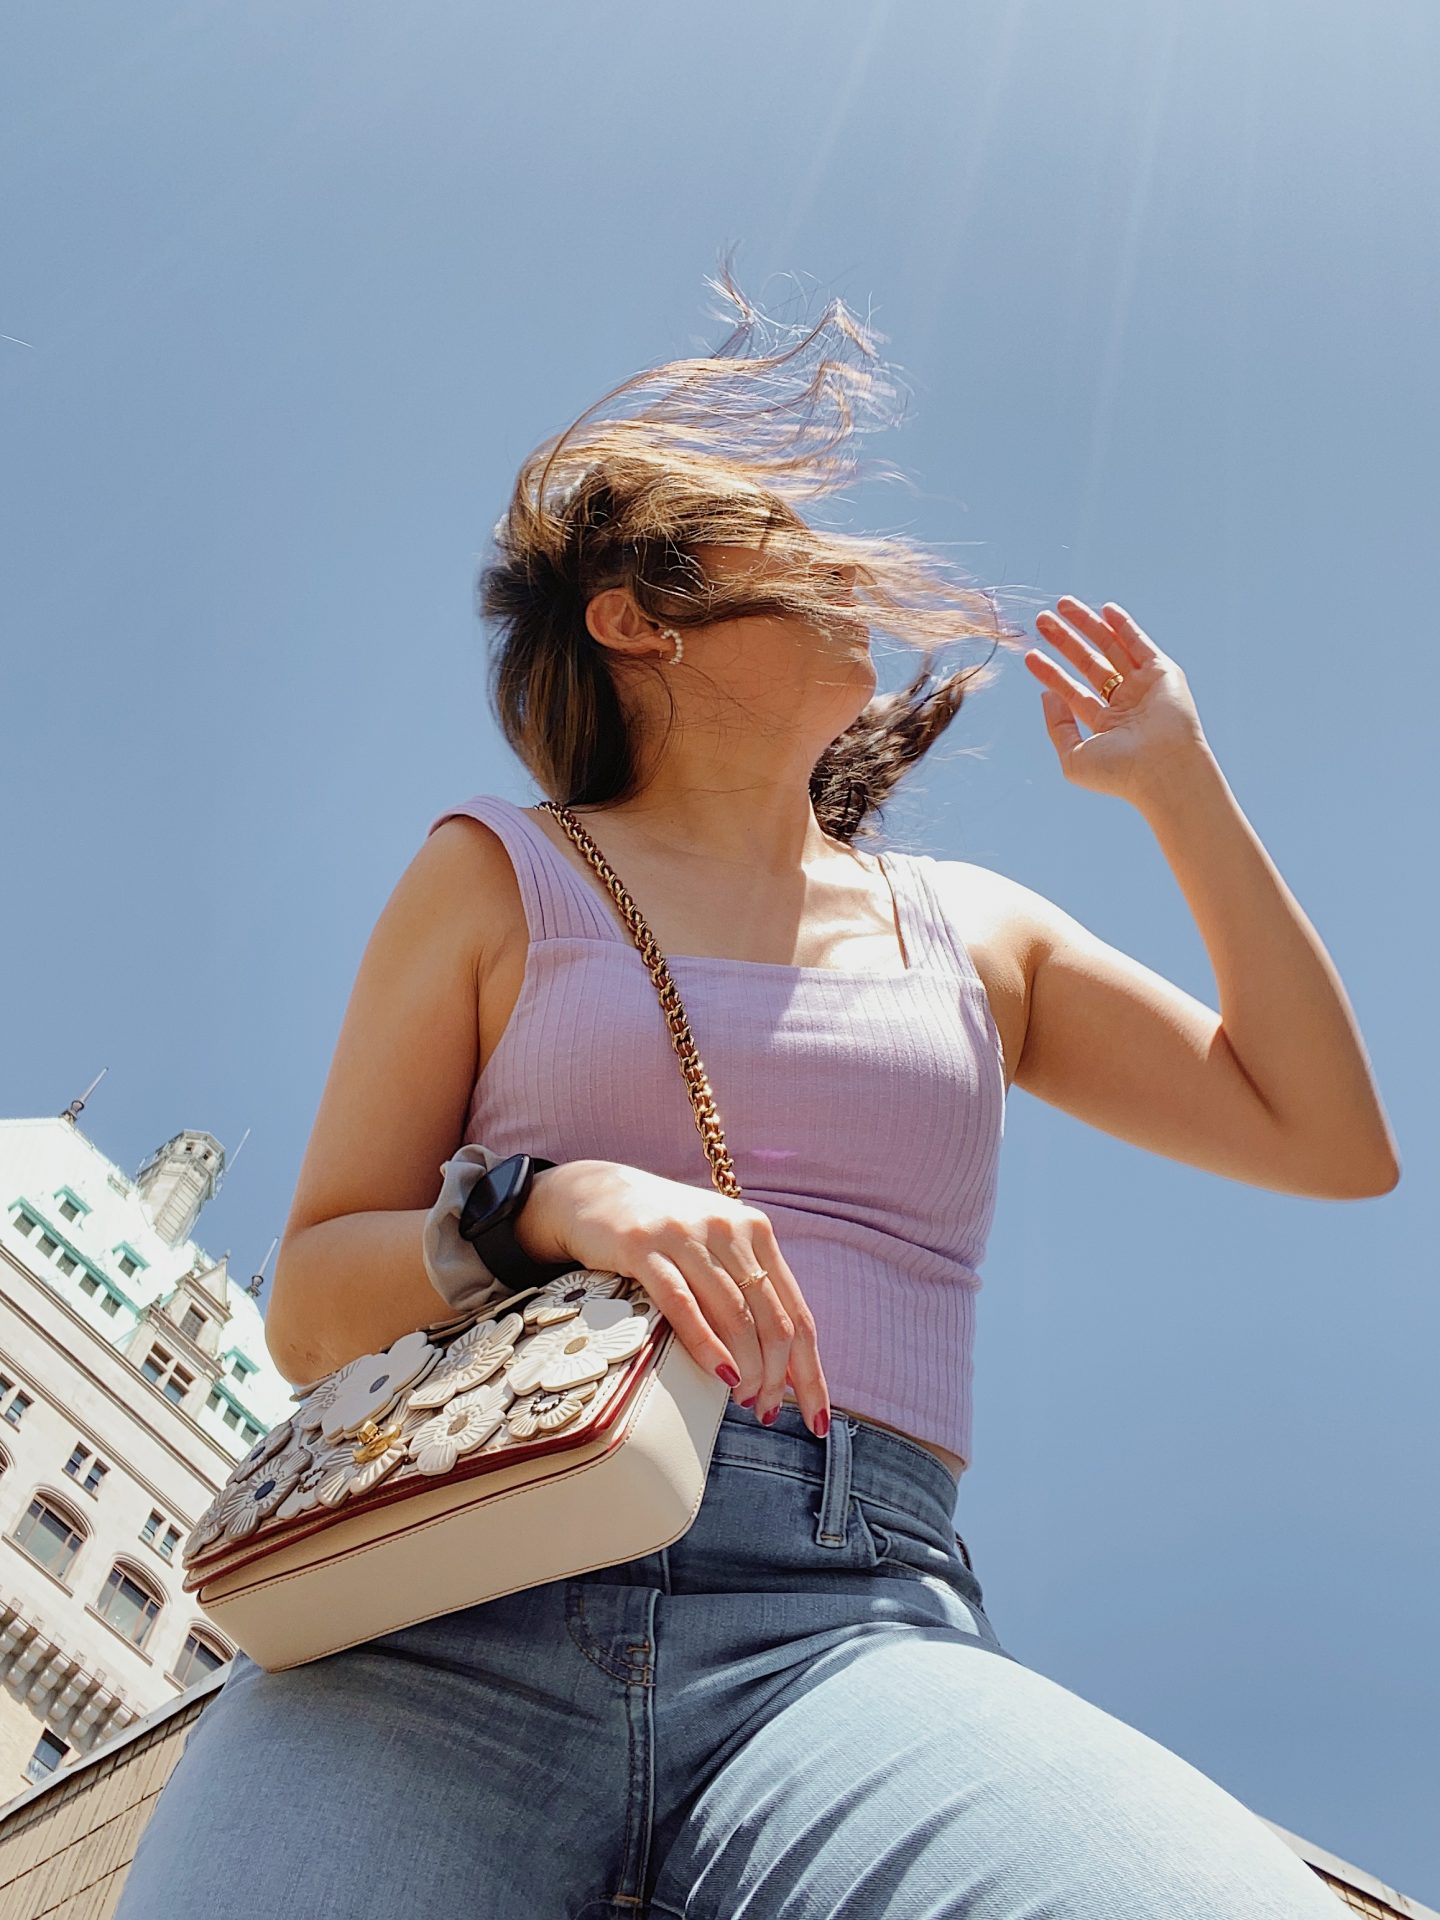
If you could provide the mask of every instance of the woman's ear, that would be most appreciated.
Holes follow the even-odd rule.
[[[628,657],[637,657],[656,650],[658,636],[655,622],[640,611],[629,588],[613,587],[601,590],[588,600],[585,610],[585,622],[590,635],[598,643]]]

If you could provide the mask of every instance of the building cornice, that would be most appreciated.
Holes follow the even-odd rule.
[[[128,1356],[109,1343],[68,1304],[60,1294],[15,1259],[10,1250],[0,1243],[0,1256],[9,1267],[39,1289],[85,1339],[100,1349],[134,1381],[165,1408],[169,1420],[182,1423],[189,1434],[204,1444],[217,1469],[208,1473],[204,1462],[187,1453],[148,1416],[145,1408],[118,1399],[112,1384],[69,1345],[64,1350],[70,1363],[100,1392],[180,1464],[218,1489],[228,1478],[239,1457],[231,1454],[189,1415],[148,1383]],[[70,1407],[38,1381],[27,1380],[52,1408],[60,1410],[88,1440],[101,1440]],[[9,1288],[4,1303],[40,1338],[53,1346],[53,1337]],[[127,1472],[166,1506],[171,1498],[127,1463]],[[105,1441],[99,1450],[108,1452],[111,1442]]]

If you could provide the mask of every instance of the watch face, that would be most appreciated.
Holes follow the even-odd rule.
[[[495,1227],[503,1224],[514,1209],[521,1191],[524,1162],[522,1156],[512,1156],[497,1163],[475,1181],[460,1213],[458,1230],[462,1238],[474,1245]]]
[[[526,1158],[522,1155],[509,1157],[492,1168],[487,1176],[494,1199],[490,1211],[492,1215],[502,1215],[514,1202],[521,1188],[526,1167]]]

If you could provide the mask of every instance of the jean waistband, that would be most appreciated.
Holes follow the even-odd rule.
[[[753,1410],[739,1408],[733,1401],[727,1404],[715,1442],[713,1459],[794,1473],[823,1487],[818,1538],[845,1533],[845,1517],[851,1493],[928,1521],[942,1532],[953,1529],[957,1484],[940,1460],[908,1439],[833,1408],[830,1430],[822,1440],[811,1432],[798,1405],[783,1402],[773,1424],[765,1428],[755,1421]]]

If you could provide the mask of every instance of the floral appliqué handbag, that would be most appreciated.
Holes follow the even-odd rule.
[[[383,1353],[362,1356],[296,1394],[297,1410],[252,1447],[190,1533],[183,1551],[184,1586],[214,1623],[264,1669],[280,1671],[452,1610],[653,1552],[681,1537],[697,1516],[729,1390],[692,1358],[638,1283],[622,1275],[579,1268],[540,1287],[512,1293],[501,1303],[405,1334]],[[546,803],[609,889],[656,986],[716,1188],[742,1198],[704,1069],[669,969],[636,905],[574,813]]]

